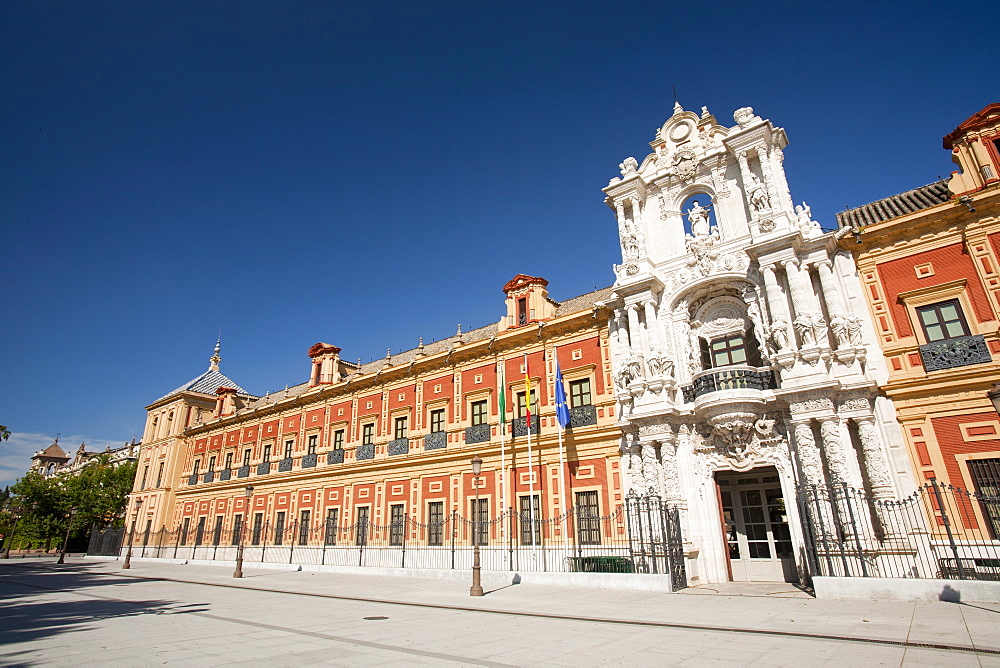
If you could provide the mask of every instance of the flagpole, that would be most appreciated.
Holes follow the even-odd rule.
[[[561,420],[557,419],[559,424],[558,441],[560,466],[559,485],[559,490],[561,510],[564,515],[568,514],[569,504],[566,495],[565,479],[566,469],[563,442],[563,438],[565,429]],[[553,346],[553,355],[555,359],[557,372],[556,377],[556,382],[561,385],[562,381],[559,365],[558,357],[557,346]]]
[[[507,508],[506,491],[507,493],[506,478],[507,467],[506,462],[505,435],[506,416],[505,383],[505,360],[501,357],[499,362],[500,366],[499,373],[499,392],[498,401],[499,423],[501,442],[501,502],[500,515],[506,512]],[[504,522],[501,531],[503,537],[506,537],[508,522]]]
[[[537,565],[537,526],[535,522],[534,485],[534,472],[532,460],[531,429],[531,395],[530,372],[528,358],[528,354],[524,352],[525,374],[525,393],[527,440],[527,446],[529,477],[529,517],[532,542],[532,550],[533,558]]]

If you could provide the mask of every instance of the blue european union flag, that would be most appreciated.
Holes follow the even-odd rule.
[[[556,371],[556,385],[555,389],[556,407],[557,418],[562,428],[568,427],[570,423],[570,411],[567,402],[563,378],[557,358]]]

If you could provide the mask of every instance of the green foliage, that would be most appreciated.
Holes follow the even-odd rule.
[[[8,428],[4,425],[0,425],[0,441],[7,440],[11,437],[11,433]]]

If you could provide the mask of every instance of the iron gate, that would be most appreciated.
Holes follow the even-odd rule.
[[[661,497],[652,493],[640,497],[633,488],[626,497],[626,506],[631,556],[637,572],[671,575],[671,591],[677,591],[687,586],[682,534],[679,509],[666,503]]]

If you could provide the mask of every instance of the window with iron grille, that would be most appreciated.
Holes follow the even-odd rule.
[[[243,514],[236,514],[234,518],[233,528],[231,541],[233,545],[238,545],[240,541],[240,535],[243,529]]]
[[[572,381],[569,383],[570,395],[570,407],[588,406],[592,404],[591,383],[589,378]]]
[[[226,455],[225,464],[225,468],[227,469],[231,469],[232,467],[233,455],[235,454],[232,452],[228,452]]]
[[[198,475],[200,466],[200,459],[195,459],[194,462],[192,471],[192,475]]]
[[[344,438],[345,430],[341,429],[334,432],[333,447],[335,449],[343,449],[344,445]]]
[[[394,504],[390,506],[390,545],[395,546],[399,546],[403,544],[404,540],[405,524],[404,520],[405,504]]]
[[[407,437],[407,416],[396,417],[394,423],[394,439],[401,439]]]
[[[307,545],[309,536],[309,526],[311,515],[311,510],[303,510],[300,512],[298,545]]]
[[[213,472],[215,468],[216,462],[216,456],[211,456],[209,462],[208,469],[206,469],[210,472]]]
[[[286,512],[277,512],[274,533],[274,545],[282,545],[283,541],[283,536],[285,529],[285,522]]]
[[[162,461],[159,465],[158,470],[156,481],[156,487],[159,488],[162,484],[162,480],[164,469],[165,463]]]
[[[190,518],[184,518],[182,525],[180,540],[180,544],[186,544],[189,528],[190,522]]]
[[[250,466],[251,459],[252,453],[252,449],[248,448],[244,450],[243,466]]]
[[[1000,538],[1000,458],[968,460],[969,469],[978,495],[986,497],[980,501],[984,517],[989,525],[992,536],[995,540]]]
[[[308,437],[307,448],[308,448],[307,453],[311,455],[316,453],[317,445],[317,441],[318,435],[313,434]]]
[[[294,440],[286,440],[285,445],[284,458],[288,459],[292,457],[294,442]]]
[[[521,392],[517,393],[517,418],[525,418],[527,406],[525,400],[525,392]],[[530,411],[533,416],[538,416],[538,401],[535,389],[531,389],[531,402]]]
[[[541,519],[539,497],[538,495],[530,496],[526,496],[519,497],[520,540],[522,545],[541,545],[541,533],[539,520]]]
[[[576,492],[576,502],[577,529],[579,544],[586,545],[601,544],[601,524],[599,519],[598,492],[596,491]]]
[[[374,423],[364,424],[362,430],[362,445],[369,445],[373,443],[374,429]]]
[[[488,499],[470,499],[472,512],[471,515],[473,524],[474,538],[476,538],[478,545],[483,546],[488,544],[488,531],[489,509]]]
[[[213,532],[213,545],[217,546],[221,543],[222,535],[223,523],[224,519],[221,515],[216,517],[215,525]]]
[[[488,420],[487,403],[486,399],[479,401],[475,401],[470,403],[471,415],[471,422],[472,426],[486,424]]]
[[[201,516],[198,520],[196,530],[195,543],[194,543],[196,547],[201,545],[203,541],[205,528],[205,518]]]
[[[327,510],[327,514],[325,522],[324,543],[326,545],[336,545],[338,514],[339,509],[335,508],[331,508]]]
[[[251,543],[254,545],[259,545],[261,540],[262,527],[263,523],[263,513],[255,513],[253,521],[252,532],[252,539]]]
[[[428,530],[428,545],[433,546],[443,546],[443,534],[444,506],[443,502],[428,502],[428,514],[427,518]]]
[[[365,506],[357,507],[356,524],[356,532],[355,541],[358,546],[367,545],[368,529],[369,507]]]
[[[262,462],[269,462],[271,453],[272,446],[269,444],[264,446],[263,453]]]
[[[957,299],[946,301],[916,308],[919,320],[927,341],[931,342],[965,336],[970,334],[962,309]]]
[[[445,409],[438,409],[430,411],[430,432],[433,433],[441,432],[445,431]]]

